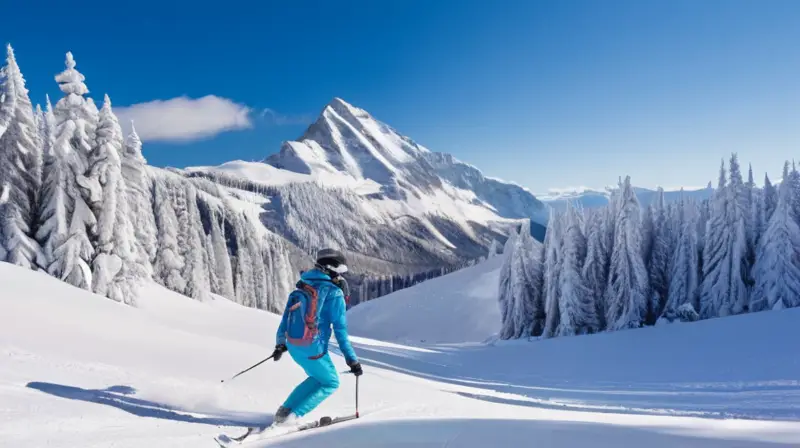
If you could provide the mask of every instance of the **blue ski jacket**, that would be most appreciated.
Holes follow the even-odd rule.
[[[342,290],[332,282],[331,277],[316,268],[301,274],[301,280],[312,285],[318,292],[318,326],[319,332],[311,347],[296,347],[311,354],[327,354],[330,337],[333,332],[339,347],[348,364],[359,361],[349,340],[346,318],[346,304]],[[276,338],[277,344],[285,344],[291,350],[296,346],[287,343],[286,332],[289,307],[288,303],[277,331]]]

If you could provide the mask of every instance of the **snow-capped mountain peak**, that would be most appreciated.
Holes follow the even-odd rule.
[[[531,193],[515,184],[485,177],[477,168],[459,161],[450,154],[435,153],[398,132],[390,126],[376,119],[366,111],[350,104],[340,98],[334,98],[322,111],[319,117],[306,131],[298,141],[285,142],[279,153],[270,156],[264,162],[274,167],[322,179],[322,183],[331,182],[331,177],[343,176],[360,186],[372,184],[383,199],[418,202],[412,206],[422,213],[443,213],[461,222],[474,221],[483,223],[495,219],[535,217],[538,222],[545,222],[545,207]],[[447,195],[452,202],[461,203],[442,206],[441,199],[425,201],[426,197]],[[461,210],[453,213],[453,208]]]
[[[284,143],[280,152],[267,158],[265,162],[275,167],[306,174],[310,174],[316,171],[345,174],[357,180],[371,180],[382,186],[391,186],[403,181],[423,181],[430,182],[434,179],[421,179],[414,175],[414,171],[404,169],[407,164],[416,162],[421,155],[429,151],[403,136],[390,127],[376,120],[366,111],[351,105],[340,98],[334,98],[323,110],[319,117],[305,132],[299,140]]]

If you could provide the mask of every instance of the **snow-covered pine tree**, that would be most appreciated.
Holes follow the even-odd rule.
[[[63,196],[67,227],[65,238],[57,238],[58,245],[52,248],[53,260],[48,269],[51,274],[79,288],[89,289],[92,284],[92,273],[90,265],[94,255],[94,250],[89,237],[97,223],[96,218],[85,200],[78,182],[88,169],[88,157],[94,143],[98,111],[92,100],[84,96],[89,92],[84,82],[84,76],[75,69],[76,64],[71,53],[66,54],[66,70],[56,76],[60,90],[66,95],[56,103],[54,112],[56,129],[53,152],[62,160],[58,165],[65,171],[60,179]]]
[[[45,134],[43,134],[45,126],[45,114],[39,103],[35,107],[33,115],[34,129],[36,130],[35,135],[36,147],[39,148],[40,153],[39,180],[41,183],[41,172],[44,161],[44,155],[43,150],[45,142],[44,143]]]
[[[584,285],[588,288],[591,301],[594,305],[598,323],[598,330],[605,329],[605,313],[603,297],[607,281],[609,256],[608,249],[605,245],[606,241],[604,220],[607,215],[606,210],[602,209],[591,214],[587,222],[587,255],[582,270],[582,277]]]
[[[715,317],[718,311],[719,304],[711,300],[717,300],[722,294],[713,291],[725,287],[724,281],[720,282],[719,277],[723,276],[726,268],[724,264],[725,252],[725,221],[727,193],[727,174],[723,159],[720,169],[718,186],[708,205],[709,212],[703,240],[704,244],[702,260],[702,274],[700,296],[701,317],[706,318]]]
[[[544,305],[542,299],[542,275],[541,244],[534,240],[530,232],[530,221],[526,220],[522,225],[511,254],[511,272],[509,308],[510,320],[504,328],[504,338],[520,338],[541,335],[544,328]]]
[[[737,237],[732,243],[731,252],[734,256],[732,264],[738,268],[732,272],[733,276],[731,290],[734,294],[732,306],[732,314],[740,314],[747,311],[749,300],[749,293],[753,283],[751,276],[752,266],[755,250],[752,246],[753,225],[751,199],[746,183],[744,182],[737,154],[733,153],[729,162],[730,171],[730,185],[731,203],[734,207],[729,208],[730,228],[736,231],[732,234]],[[744,233],[740,236],[739,231],[740,227]],[[800,177],[798,177],[798,185],[800,188]]]
[[[224,215],[221,219],[212,209],[210,223],[211,230],[210,234],[212,242],[215,261],[216,259],[216,272],[220,287],[218,294],[223,296],[232,300],[235,298],[235,293],[233,281],[231,258],[228,250],[228,246],[224,236],[223,227],[225,224]]]
[[[92,289],[95,293],[106,296],[116,301],[132,304],[136,303],[136,293],[135,284],[145,276],[145,272],[136,266],[132,248],[133,228],[129,219],[129,210],[125,195],[126,188],[122,174],[121,153],[123,140],[121,127],[111,108],[111,101],[106,94],[99,117],[96,133],[96,143],[89,157],[89,170],[82,184],[88,186],[88,199],[93,212],[97,219],[97,224],[93,237],[95,244],[95,255],[92,261],[93,277]]]
[[[209,299],[210,282],[206,260],[205,248],[202,246],[205,240],[199,210],[197,204],[197,192],[194,186],[188,183],[184,186],[184,201],[187,229],[179,229],[179,232],[184,232],[187,246],[184,252],[184,262],[183,277],[186,281],[185,295],[203,301]]]
[[[757,189],[754,181],[752,164],[748,165],[748,176],[747,181],[744,185],[744,205],[745,221],[748,243],[748,262],[751,267],[754,261],[755,253],[755,244],[758,234],[758,230],[756,227],[756,219]]]
[[[647,261],[647,268],[649,276],[649,300],[646,324],[653,325],[665,307],[669,290],[671,273],[671,259],[673,254],[672,239],[673,224],[667,210],[663,188],[659,187],[653,213],[654,222],[653,226],[654,242],[650,257]]]
[[[641,232],[642,236],[642,259],[646,261],[650,259],[651,252],[656,239],[655,216],[656,212],[653,203],[645,208],[642,219],[642,228]]]
[[[154,266],[154,279],[169,289],[181,293],[186,290],[186,281],[182,275],[184,264],[178,245],[178,222],[169,192],[170,187],[166,178],[155,178],[155,218],[158,230],[157,235],[157,251],[156,262]]]
[[[514,303],[514,277],[515,271],[514,267],[517,257],[515,253],[520,247],[515,243],[518,238],[515,227],[511,229],[503,249],[502,256],[504,257],[499,276],[498,291],[498,302],[501,318],[501,328],[499,334],[500,339],[510,339],[515,337],[515,319],[513,314],[515,310]]]
[[[777,205],[777,193],[776,189],[771,182],[767,174],[765,173],[764,185],[763,190],[764,211],[765,227],[770,220],[773,213]]]
[[[156,241],[156,227],[152,204],[152,182],[147,172],[146,161],[141,152],[142,143],[131,123],[131,132],[124,141],[122,157],[122,171],[126,187],[126,197],[130,206],[131,218],[135,231],[136,257],[137,263],[145,269],[148,275],[152,275],[152,264],[155,260],[157,246]]]
[[[755,252],[754,257],[757,255],[759,244],[768,224],[765,213],[765,208],[764,189],[760,190],[756,190],[753,197],[754,202],[753,205],[753,221],[755,235],[754,236],[754,248]],[[755,258],[753,261],[753,266],[755,263]]]
[[[561,292],[559,279],[562,259],[563,249],[562,245],[563,241],[562,227],[563,223],[563,215],[551,209],[544,245],[543,285],[545,308],[545,327],[542,336],[548,338],[556,336],[560,321],[559,304]]]
[[[43,157],[44,163],[42,175],[42,182],[40,198],[37,211],[37,232],[35,236],[42,250],[37,264],[50,274],[60,278],[62,274],[56,270],[59,266],[54,254],[55,249],[64,243],[67,233],[68,217],[65,203],[66,199],[65,183],[63,178],[69,171],[64,158],[60,154],[53,150],[55,126],[55,119],[49,97],[47,97],[44,118],[40,123],[43,145]]]
[[[778,202],[760,245],[754,269],[755,285],[750,301],[749,307],[750,313],[771,309],[779,309],[800,306],[800,260],[797,256],[800,252],[800,230],[792,207],[794,192],[789,182],[783,182],[779,187]],[[788,160],[784,167],[784,180],[790,176]]]
[[[641,256],[641,215],[639,203],[630,183],[630,177],[626,176],[620,197],[616,207],[617,209],[613,249],[609,271],[609,280],[606,292],[606,300],[607,308],[606,319],[609,329],[616,330],[640,327],[644,322],[647,310],[647,297],[648,285],[647,272]]]
[[[572,204],[568,203],[564,221],[562,261],[560,267],[559,280],[560,296],[558,305],[560,321],[556,332],[557,336],[568,336],[580,334],[594,333],[599,331],[599,323],[596,313],[596,306],[592,299],[592,290],[585,285],[581,272],[587,252],[587,246],[586,239],[581,229],[581,220],[576,209]]]
[[[210,291],[215,294],[220,294],[221,290],[219,279],[217,275],[216,267],[217,265],[216,258],[213,247],[213,242],[210,234],[205,235],[205,243],[204,245],[206,253],[206,264],[208,268],[209,283]]]
[[[251,222],[247,215],[242,214],[243,235],[242,239],[249,257],[252,261],[251,269],[252,283],[252,299],[258,309],[267,309],[266,273],[264,264],[261,260],[262,250],[262,246],[265,242],[257,233],[253,222]]]
[[[182,180],[175,180],[170,183],[170,194],[177,221],[177,241],[179,253],[184,262],[181,274],[182,278],[186,281],[188,287],[192,274],[191,272],[192,266],[188,261],[191,243],[191,221],[189,216],[188,205],[185,188],[182,183]],[[186,294],[186,291],[182,291],[181,294]]]
[[[792,164],[792,168],[789,174],[788,178],[783,178],[782,183],[788,181],[793,191],[792,198],[793,196],[793,215],[796,217],[800,216],[800,174],[797,170],[796,163],[793,159]]]
[[[0,73],[0,94],[4,97],[0,111],[4,116],[0,117],[0,242],[5,261],[27,268],[35,268],[41,252],[41,247],[35,238],[37,219],[37,209],[41,186],[41,175],[43,159],[39,130],[35,121],[32,106],[23,76],[17,64],[12,47],[7,45],[7,64]]]
[[[706,234],[706,242],[703,258],[703,276],[701,294],[701,318],[709,318],[737,314],[743,311],[747,301],[747,287],[746,282],[748,277],[746,228],[744,222],[744,211],[740,201],[743,185],[737,159],[734,154],[730,160],[731,182],[726,186],[724,162],[720,172],[720,184],[712,205],[711,214]]]
[[[245,239],[246,231],[241,214],[237,212],[233,212],[229,214],[234,230],[235,228],[236,244],[235,264],[233,264],[234,272],[235,301],[244,306],[251,307],[255,307],[257,302],[254,292],[253,269],[253,261]]]
[[[692,315],[696,315],[699,304],[697,298],[699,280],[698,275],[697,219],[698,211],[696,204],[685,197],[682,189],[681,196],[678,204],[680,229],[674,253],[671,271],[669,278],[669,285],[667,302],[661,317],[670,322],[683,317],[686,313],[687,307],[691,307]]]
[[[282,312],[285,306],[286,300],[290,292],[294,287],[293,270],[285,240],[267,231],[266,241],[263,247],[263,251],[262,260],[265,267],[269,286],[266,299],[266,310],[277,313]]]

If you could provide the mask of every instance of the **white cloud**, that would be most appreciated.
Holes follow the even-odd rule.
[[[238,104],[228,99],[212,95],[208,95],[201,98],[193,99],[185,96],[164,100],[156,100],[113,109],[114,110],[127,134],[132,120],[142,141],[159,141],[186,142],[209,138],[226,131],[231,131],[252,128],[251,109],[245,105]]]

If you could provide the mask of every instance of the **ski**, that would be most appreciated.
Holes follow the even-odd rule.
[[[334,417],[326,416],[318,419],[292,427],[269,427],[259,431],[260,428],[249,428],[245,434],[237,437],[232,437],[222,434],[213,439],[222,448],[229,448],[233,446],[241,445],[251,442],[249,441],[264,440],[273,437],[272,432],[276,432],[275,437],[286,435],[293,433],[324,427],[360,418],[359,414],[351,414],[353,415]]]
[[[352,414],[354,415],[335,417],[334,418],[328,417],[322,417],[318,420],[312,421],[302,425],[298,426],[293,432],[297,432],[321,427],[328,426],[334,424],[352,420],[359,418],[359,414]]]

